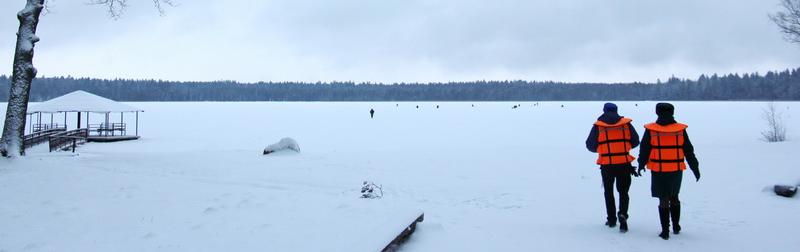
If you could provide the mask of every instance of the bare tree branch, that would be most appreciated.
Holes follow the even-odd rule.
[[[153,0],[154,4],[154,5],[159,12],[162,16],[165,14],[164,10],[162,7],[162,3],[167,5],[170,7],[174,7],[175,5],[172,0]]]
[[[89,4],[96,5],[102,5],[107,7],[108,9],[109,16],[115,19],[119,19],[128,5],[128,0],[90,0]],[[155,7],[162,16],[165,15],[164,5],[172,7],[176,5],[172,0],[152,0]]]
[[[800,0],[781,0],[782,11],[769,15],[770,19],[779,27],[786,40],[795,43],[800,43]]]

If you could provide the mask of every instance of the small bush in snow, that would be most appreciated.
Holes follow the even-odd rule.
[[[295,140],[291,138],[285,137],[287,138],[282,138],[278,143],[272,144],[268,146],[264,149],[263,154],[265,155],[278,151],[288,149],[293,150],[297,152],[301,152],[299,146]]]
[[[383,196],[382,187],[373,183],[373,182],[368,181],[364,181],[362,184],[361,193],[362,194],[361,198],[380,198]]]
[[[762,111],[762,119],[766,122],[768,127],[767,130],[761,132],[762,135],[762,139],[768,142],[781,142],[786,140],[786,128],[782,116],[782,112],[777,111],[776,107],[774,103],[769,103]]]

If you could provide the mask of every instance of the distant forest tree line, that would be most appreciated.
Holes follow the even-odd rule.
[[[83,90],[115,100],[124,101],[520,101],[649,100],[800,100],[800,68],[778,72],[769,72],[763,75],[755,73],[750,74],[702,75],[696,80],[669,78],[666,82],[648,83],[579,83],[518,81],[485,81],[434,83],[402,83],[386,84],[343,82],[318,83],[282,82],[241,83],[232,81],[195,82],[184,82],[153,80],[103,79],[62,77],[46,77],[34,79],[29,101],[44,101],[77,90]],[[4,101],[8,100],[9,78],[0,74],[0,98]]]

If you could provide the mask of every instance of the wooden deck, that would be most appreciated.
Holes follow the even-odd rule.
[[[140,138],[140,136],[117,135],[109,135],[105,134],[92,136],[87,128],[68,131],[66,131],[62,128],[52,128],[54,129],[43,130],[24,136],[23,147],[26,149],[42,143],[49,142],[50,151],[71,150],[74,152],[76,146],[86,142],[114,142],[121,141],[136,140]]]
[[[124,135],[120,136],[118,135],[116,136],[91,136],[87,137],[87,141],[90,142],[114,142],[121,141],[136,140],[140,138],[140,136],[130,136]]]

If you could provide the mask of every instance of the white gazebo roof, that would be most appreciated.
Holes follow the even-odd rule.
[[[32,105],[28,110],[28,114],[40,112],[43,113],[68,112],[96,112],[100,113],[113,112],[132,112],[143,111],[143,110],[93,94],[80,90],[55,98],[47,101]]]

